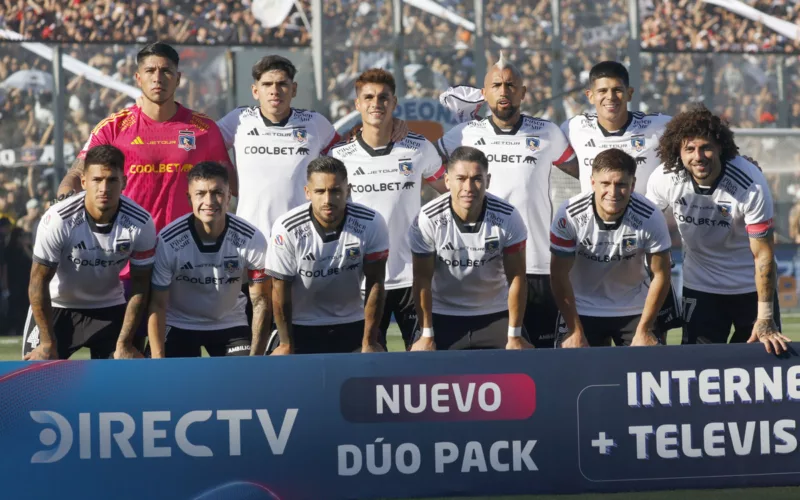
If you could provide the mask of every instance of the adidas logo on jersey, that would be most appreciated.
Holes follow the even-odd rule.
[[[145,142],[141,139],[142,138],[138,136],[129,144],[134,145],[143,145],[144,143]]]
[[[359,167],[355,170],[354,175],[364,175],[366,174],[363,168]]]
[[[193,268],[193,266],[190,261],[189,263],[188,261],[179,269],[184,270],[192,270]]]
[[[257,129],[255,128],[253,129],[247,133],[247,135],[252,136],[259,136],[259,133]]]
[[[444,250],[455,250],[455,248],[453,244],[449,242],[441,248]]]
[[[595,141],[592,139],[586,143],[585,146],[586,147],[596,147]]]
[[[311,253],[309,253],[305,256],[304,256],[302,260],[307,261],[314,261],[316,260],[314,255]]]
[[[684,197],[682,197],[675,203],[682,206],[687,206],[687,203]]]
[[[589,237],[585,238],[581,241],[581,245],[582,245],[585,247],[591,247],[592,243],[590,239]]]
[[[84,241],[81,241],[80,243],[74,246],[74,249],[77,250],[86,250],[87,247],[86,246]]]
[[[477,141],[476,141],[474,145],[477,146],[486,145],[486,142],[484,138],[481,138]]]

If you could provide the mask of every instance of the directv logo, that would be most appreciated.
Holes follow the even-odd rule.
[[[595,141],[592,139],[586,143],[585,146],[586,147],[596,147]]]
[[[365,175],[365,171],[360,167],[359,167],[355,170],[354,175]]]
[[[179,269],[184,270],[190,270],[194,269],[192,264],[190,263],[192,262],[187,262]]]
[[[455,250],[455,248],[453,244],[449,242],[441,248],[444,250]]]
[[[314,255],[311,253],[310,253],[305,256],[304,256],[302,260],[307,261],[314,261],[316,260]]]
[[[287,408],[276,429],[268,410],[263,409],[198,410],[176,415],[169,411],[144,411],[138,414],[118,412],[78,413],[76,422],[72,423],[62,415],[53,411],[29,411],[30,419],[44,427],[38,434],[39,441],[46,449],[34,452],[29,461],[33,464],[57,463],[68,455],[77,441],[80,460],[96,458],[105,459],[120,459],[172,457],[174,447],[188,457],[212,457],[216,455],[242,456],[241,441],[252,442],[256,434],[264,436],[272,455],[282,455],[289,439],[299,409]],[[188,440],[190,435],[196,438],[201,435],[214,437],[209,446]],[[207,432],[191,431],[190,426],[206,426]]]
[[[247,135],[252,136],[259,136],[259,133],[257,129],[255,128],[253,129],[247,133]]]
[[[474,145],[477,146],[486,145],[485,139],[483,138],[481,138],[477,141],[476,141]]]
[[[74,246],[74,249],[77,250],[86,250],[87,247],[86,246],[84,241],[81,241],[80,243]]]

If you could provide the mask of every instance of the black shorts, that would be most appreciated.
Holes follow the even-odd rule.
[[[380,324],[380,341],[382,345],[386,346],[386,336],[391,320],[393,314],[400,330],[406,349],[410,347],[417,324],[417,317],[413,295],[413,291],[412,287],[387,290],[383,314]]]
[[[751,335],[753,326],[757,318],[758,306],[758,297],[757,292],[731,295],[714,294],[692,290],[684,287],[682,304],[683,312],[683,344],[736,343],[746,342]],[[777,293],[774,293],[774,317],[776,325],[781,329],[780,313]],[[735,329],[731,336],[731,327]]]
[[[90,349],[91,359],[105,359],[112,358],[116,348],[116,344],[123,324],[126,308],[125,304],[105,308],[91,309],[70,309],[53,307],[53,326],[57,349],[58,359],[67,359],[80,349],[85,347]],[[29,309],[24,331],[23,344],[23,357],[36,348],[39,344],[39,330]]]
[[[583,327],[584,334],[590,346],[595,347],[611,346],[613,340],[613,345],[618,346],[630,346],[634,335],[640,321],[641,315],[614,317],[606,317],[586,316],[580,315],[579,318]],[[561,343],[567,332],[566,324],[561,315],[559,313],[559,324],[555,343],[555,347],[560,347]]]
[[[658,313],[654,328],[656,334],[665,345],[666,343],[666,335],[669,330],[681,327],[683,323],[679,300],[673,285],[671,283],[669,292],[661,308]]]
[[[537,348],[550,348],[554,346],[559,311],[552,294],[549,275],[534,275],[530,274],[526,276],[527,286],[527,303],[523,323],[533,345]]]
[[[294,339],[294,354],[350,353],[361,352],[365,325],[364,320],[350,323],[335,325],[316,326],[292,325]],[[278,340],[275,347],[281,344]]]
[[[504,349],[508,341],[508,325],[509,321],[507,310],[496,313],[476,316],[454,316],[433,313],[432,317],[436,350],[467,350],[490,349]],[[414,336],[414,342],[421,337],[421,330],[417,329]],[[525,339],[530,340],[524,326],[522,327],[522,335]]]
[[[176,358],[201,357],[201,347],[204,347],[211,357],[235,356],[250,356],[252,334],[251,329],[247,326],[238,326],[226,329],[216,330],[193,330],[181,329],[167,325],[166,329],[165,350],[165,358]]]

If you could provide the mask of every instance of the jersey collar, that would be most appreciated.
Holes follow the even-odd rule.
[[[454,222],[460,233],[477,233],[480,231],[486,212],[488,197],[485,197],[483,202],[481,211],[475,224],[472,226],[467,225],[455,212],[452,207],[452,196],[449,199],[449,207]]]
[[[225,227],[217,239],[214,245],[205,245],[200,238],[196,230],[195,223],[195,217],[193,214],[189,216],[189,230],[198,250],[202,253],[215,253],[219,251],[225,239],[229,225],[229,217],[226,213]]]
[[[610,224],[607,223],[600,218],[596,208],[594,192],[591,197],[591,204],[594,216],[595,222],[600,230],[607,231],[612,231],[618,229],[621,225],[625,216],[630,205],[630,200],[622,214],[614,223]]]
[[[287,125],[293,114],[294,110],[293,108],[290,108],[290,112],[287,117],[282,120],[278,122],[273,122],[266,118],[263,114],[259,107],[259,114],[261,117],[263,122],[266,127],[284,127]]]
[[[356,136],[357,141],[362,148],[372,157],[386,156],[390,154],[393,148],[394,143],[390,141],[385,148],[376,150],[371,147],[364,141],[360,130]]]
[[[626,122],[623,127],[619,130],[615,132],[610,132],[605,129],[600,123],[598,118],[597,122],[598,128],[605,137],[616,136],[623,136],[632,122],[634,118],[634,114],[629,111],[628,114],[628,118]]]
[[[726,163],[722,163],[721,170],[719,175],[713,184],[708,188],[703,188],[699,186],[692,175],[687,171],[686,173],[690,180],[692,184],[693,190],[695,194],[711,196],[715,191],[717,187],[726,173]]]
[[[90,228],[93,233],[104,234],[109,234],[112,230],[119,212],[123,200],[120,199],[116,210],[110,221],[106,226],[102,227],[98,227],[95,220],[91,216],[85,206],[85,201],[84,206],[85,218]]]
[[[513,126],[511,130],[506,132],[499,128],[494,122],[492,116],[488,117],[487,119],[491,125],[496,135],[516,135],[522,125],[524,121],[525,116],[521,114],[519,119],[517,123]]]
[[[313,213],[313,209],[310,203],[309,206],[309,214],[311,218],[312,224],[317,233],[320,237],[323,243],[338,241],[348,215],[347,207],[345,209],[345,213],[341,222],[334,232],[327,232],[321,225]]]

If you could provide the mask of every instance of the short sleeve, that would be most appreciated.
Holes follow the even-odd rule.
[[[435,254],[436,250],[435,242],[434,229],[430,221],[424,213],[420,212],[420,214],[414,218],[408,233],[412,253],[419,256],[429,256]]]
[[[340,137],[331,123],[323,116],[319,114],[315,114],[316,119],[315,121],[317,128],[317,132],[320,139],[320,152],[327,154],[330,148],[340,140]]]
[[[247,268],[248,280],[252,283],[264,282],[268,277],[266,273],[267,244],[265,236],[260,230],[256,229],[254,234],[248,244],[246,257],[247,263]]]
[[[221,133],[221,129],[211,120],[206,139],[209,144],[207,151],[207,161],[216,161],[221,163],[226,166],[232,165],[232,164],[225,141]]]
[[[271,240],[267,248],[266,259],[266,273],[275,278],[284,281],[292,281],[295,277],[297,273],[297,263],[294,245],[290,240],[289,232],[285,230],[282,224],[278,221],[273,226],[271,233]]]
[[[457,147],[461,146],[462,138],[463,125],[455,127],[443,135],[436,143],[436,147],[440,156],[445,162],[449,161],[450,156]]]
[[[646,253],[650,254],[662,252],[670,250],[671,246],[671,239],[665,217],[662,212],[654,211],[648,220],[648,232],[644,235],[646,239],[643,245]]]
[[[555,166],[561,165],[574,157],[575,153],[568,140],[564,132],[557,125],[553,124],[548,127],[550,131],[550,147],[553,152],[558,155],[551,163]]]
[[[655,170],[650,176],[648,180],[646,192],[646,197],[662,211],[669,207],[669,195],[667,183],[668,178],[663,169],[663,165]]]
[[[52,211],[45,215],[39,224],[37,230],[33,252],[33,260],[42,265],[49,267],[57,267],[60,261],[61,254],[66,236],[64,229],[63,222],[56,212]]]
[[[112,132],[115,121],[111,121],[107,118],[98,124],[91,134],[81,150],[78,154],[78,158],[83,160],[89,150],[97,146],[112,144],[114,138]]]
[[[441,178],[445,171],[445,167],[443,164],[442,158],[434,145],[428,141],[425,140],[421,149],[422,160],[423,162],[422,177],[427,181],[431,182]]]
[[[155,226],[152,218],[148,218],[147,222],[141,229],[134,242],[131,254],[130,261],[131,266],[140,267],[149,267],[153,265],[155,258],[156,236]]]
[[[504,254],[510,254],[525,250],[527,237],[527,228],[518,210],[514,209],[509,218],[509,222],[503,233],[504,240],[502,242]]]
[[[773,228],[774,206],[769,187],[766,180],[761,172],[753,174],[754,181],[747,195],[746,203],[743,208],[744,212],[744,221],[746,225],[748,236],[752,238],[764,238],[768,236],[772,233]]]
[[[375,216],[372,221],[371,225],[372,229],[366,242],[365,255],[364,260],[366,263],[387,259],[389,254],[389,237],[388,228],[384,218],[380,213],[375,212]]]
[[[568,120],[562,123],[560,127],[560,129],[568,141],[570,141],[570,123],[571,119],[568,119]]]
[[[161,238],[157,238],[156,249],[153,266],[153,270],[151,279],[151,283],[154,289],[159,290],[165,290],[169,288],[172,282],[174,275],[174,259],[168,245]]]
[[[576,251],[577,234],[573,223],[567,215],[566,211],[569,201],[568,199],[560,207],[555,216],[551,225],[550,240],[550,245],[551,253],[561,256],[570,257],[574,256]]]
[[[222,136],[226,149],[231,149],[234,144],[235,135],[240,121],[240,116],[243,108],[236,108],[227,114],[216,123]]]

